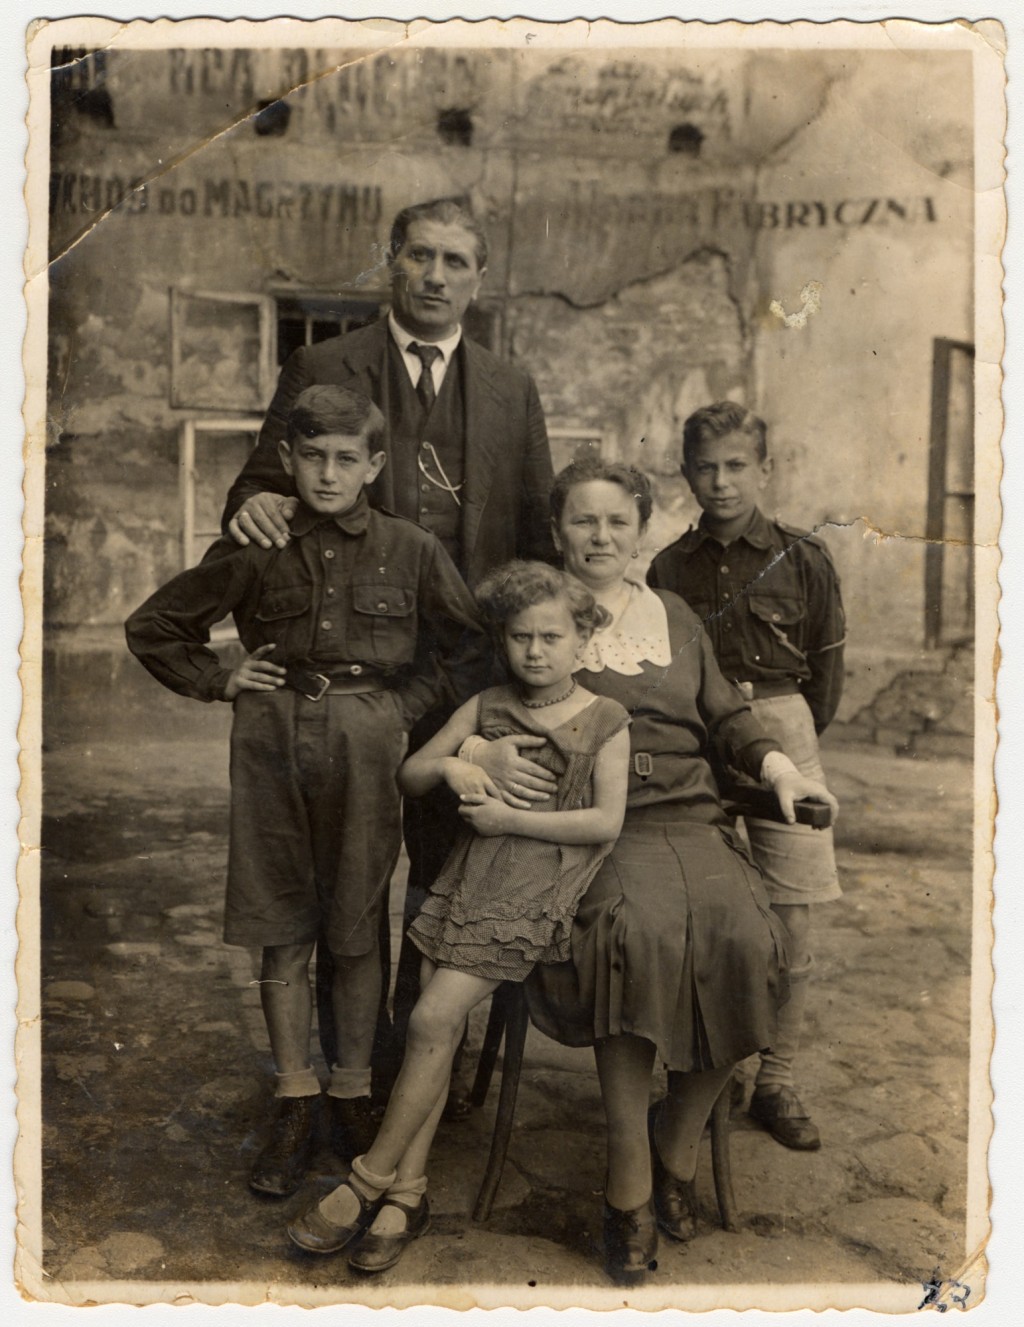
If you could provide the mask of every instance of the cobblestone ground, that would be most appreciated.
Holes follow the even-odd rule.
[[[465,1123],[443,1125],[432,1166],[433,1226],[392,1271],[368,1284],[348,1271],[343,1258],[310,1259],[288,1244],[283,1223],[305,1197],[262,1201],[248,1191],[245,1177],[259,1139],[270,1073],[251,955],[219,940],[227,805],[226,748],[218,733],[200,742],[113,743],[63,749],[47,759],[43,905],[43,1254],[46,1279],[59,1299],[168,1299],[186,1284],[199,1299],[235,1298],[225,1283],[245,1282],[281,1303],[354,1298],[386,1304],[441,1299],[449,1303],[624,1302],[603,1276],[598,1255],[604,1126],[590,1052],[563,1049],[531,1030],[509,1163],[491,1220],[475,1225],[470,1214],[485,1160],[496,1094]],[[865,1302],[865,1283],[905,1289],[900,1304],[935,1272],[952,1277],[965,1258],[965,1224],[970,933],[970,766],[958,760],[901,760],[878,748],[837,744],[827,753],[832,783],[844,805],[839,837],[844,898],[818,910],[815,999],[802,1071],[803,1092],[825,1137],[819,1154],[788,1153],[741,1113],[734,1118],[732,1156],[743,1227],[734,1234],[717,1228],[708,1157],[698,1175],[703,1217],[698,1238],[686,1247],[663,1239],[658,1270],[637,1302],[703,1306],[726,1284],[772,1285],[780,1303],[800,1304],[805,1283],[840,1282],[849,1303]],[[324,1146],[312,1182],[327,1185],[339,1172]],[[739,1299],[768,1306],[764,1289]]]

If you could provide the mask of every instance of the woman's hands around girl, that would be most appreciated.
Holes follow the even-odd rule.
[[[462,800],[477,802],[487,797],[499,799],[501,794],[487,773],[482,768],[457,758],[447,759],[444,769],[444,780],[448,787]]]
[[[538,735],[522,734],[511,734],[505,737],[480,744],[473,753],[473,762],[485,771],[492,781],[493,795],[502,797],[512,808],[529,809],[531,803],[547,800],[557,789],[557,779],[544,767],[529,759],[529,749],[543,747],[548,740]]]
[[[459,807],[459,814],[479,835],[488,837],[510,832],[516,812],[497,796],[482,795],[478,797],[462,796]]]

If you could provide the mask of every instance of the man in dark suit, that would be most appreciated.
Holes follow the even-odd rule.
[[[423,524],[437,533],[471,587],[491,568],[512,556],[548,558],[551,552],[547,501],[553,472],[539,397],[531,376],[462,336],[461,320],[486,272],[486,240],[477,222],[453,200],[442,200],[405,208],[395,219],[388,252],[393,304],[386,320],[294,352],[285,364],[256,446],[229,492],[223,517],[228,529],[242,544],[253,538],[267,546],[287,540],[294,490],[278,459],[277,444],[284,435],[287,412],[300,391],[316,382],[343,385],[363,391],[382,408],[388,427],[388,463],[371,492],[371,501]]]
[[[403,208],[393,223],[388,254],[392,301],[388,317],[372,325],[294,352],[285,363],[256,447],[227,495],[224,526],[241,544],[253,539],[268,548],[289,541],[288,522],[294,512],[294,489],[277,456],[287,414],[299,392],[314,383],[343,385],[362,391],[381,407],[387,424],[387,463],[370,492],[371,502],[421,523],[438,536],[471,588],[493,567],[513,557],[549,559],[552,554],[547,506],[553,471],[538,391],[529,375],[462,336],[462,319],[486,272],[486,237],[476,220],[454,200],[443,199]],[[459,821],[444,794],[406,803],[404,833],[410,860],[406,915],[413,916],[448,854]],[[340,1152],[363,1151],[364,1088],[347,1084],[350,1101],[334,1097],[335,1142]],[[396,982],[394,1051],[404,1042],[404,1027],[418,988],[418,953],[405,945]],[[336,1044],[330,1000],[321,998],[330,958],[322,946],[317,965],[320,1037],[330,1065]],[[423,719],[409,737],[412,750],[426,741],[447,717],[436,713]],[[525,773],[521,784],[539,795],[547,789]]]

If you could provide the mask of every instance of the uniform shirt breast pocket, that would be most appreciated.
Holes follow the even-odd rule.
[[[392,584],[375,584],[352,586],[353,617],[349,639],[353,655],[387,666],[395,666],[411,663],[415,655],[417,625],[415,593],[411,588]]]
[[[774,667],[791,668],[796,664],[806,664],[806,657],[802,649],[804,630],[805,606],[798,597],[750,593],[748,600],[749,611],[765,629],[767,656],[762,662]]]
[[[265,587],[260,597],[255,619],[264,643],[276,643],[280,657],[299,657],[307,651],[309,628],[312,618],[312,590],[308,584]]]

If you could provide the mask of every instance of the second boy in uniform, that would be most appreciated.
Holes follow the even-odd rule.
[[[817,739],[835,715],[843,684],[844,618],[837,575],[824,544],[806,533],[767,518],[757,506],[771,473],[764,422],[739,405],[725,401],[698,410],[684,423],[683,472],[703,512],[699,523],[656,557],[648,574],[649,584],[679,593],[701,617],[724,675],[738,684],[757,718],[806,776],[823,779]],[[820,1134],[796,1092],[794,1068],[809,996],[811,905],[840,897],[831,832],[749,819],[747,827],[753,855],[765,878],[773,908],[785,925],[790,939],[790,999],[780,1010],[778,1035],[772,1051],[762,1057],[749,1110],[779,1141],[792,1149],[811,1150],[820,1147]]]

